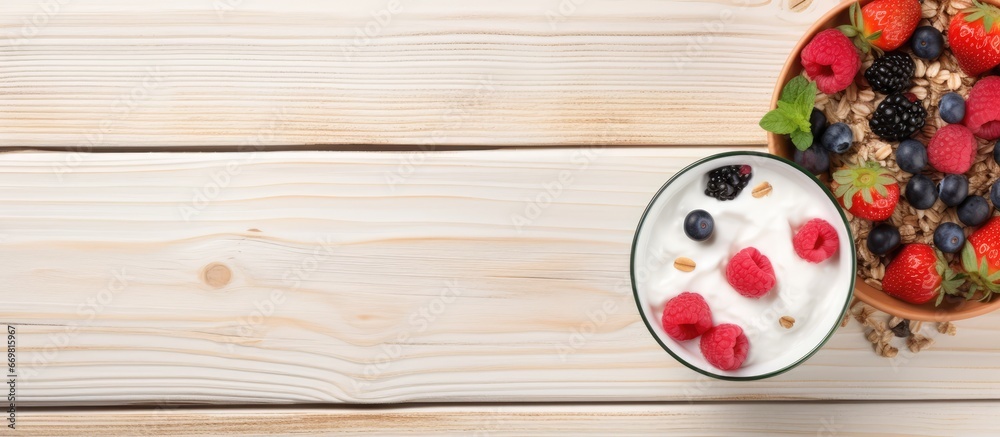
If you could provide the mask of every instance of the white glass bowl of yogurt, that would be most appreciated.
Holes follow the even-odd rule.
[[[655,339],[666,351],[684,365],[705,375],[726,380],[754,380],[778,375],[802,363],[822,347],[839,325],[852,298],[856,273],[855,248],[846,217],[828,189],[805,169],[783,158],[756,152],[727,152],[699,160],[672,176],[655,195],[641,218],[633,243],[631,257],[632,285],[640,315]],[[711,308],[714,325],[729,323],[740,326],[749,341],[749,352],[741,367],[734,370],[721,370],[711,365],[701,354],[699,338],[683,341],[672,339],[663,328],[661,319],[666,302],[685,291],[699,293]],[[757,299],[741,296],[727,281],[726,266],[731,257],[746,247],[755,247],[770,259],[777,282],[770,292]],[[831,224],[837,233],[839,247],[831,257],[818,264],[799,258],[792,245],[793,235],[803,225],[816,217]],[[734,200],[721,201],[705,194],[709,171],[728,165],[750,165],[754,174],[745,188]],[[696,241],[685,234],[683,223],[688,213],[698,209],[707,211],[715,221],[712,236],[704,241]],[[772,188],[769,194],[754,196],[753,190],[765,182]],[[675,266],[679,258],[687,258]],[[693,261],[693,270],[687,261]]]

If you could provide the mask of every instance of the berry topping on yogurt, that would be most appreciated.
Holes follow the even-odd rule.
[[[681,341],[693,339],[701,335],[713,326],[710,307],[699,293],[684,292],[670,300],[666,304],[661,321],[665,330],[671,338]]]
[[[738,252],[729,262],[726,268],[726,276],[730,285],[743,296],[751,298],[759,298],[775,287],[776,279],[774,270],[769,258],[753,247],[748,247]]]

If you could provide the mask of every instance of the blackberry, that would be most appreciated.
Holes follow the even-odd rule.
[[[709,172],[709,182],[704,194],[722,201],[735,199],[747,185],[752,177],[752,168],[748,165],[732,165],[717,168]]]
[[[871,66],[864,72],[864,76],[874,90],[887,95],[895,93],[907,87],[914,72],[915,68],[915,63],[909,55],[903,53],[896,52],[885,55],[874,60]]]
[[[871,117],[869,122],[870,130],[885,141],[898,141],[909,137],[924,127],[927,113],[919,100],[911,102],[903,93],[896,93],[887,97],[880,103]]]

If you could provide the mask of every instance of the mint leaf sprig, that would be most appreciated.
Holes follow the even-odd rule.
[[[776,134],[789,135],[796,148],[800,150],[807,150],[814,142],[809,119],[814,106],[817,89],[816,84],[799,75],[788,82],[783,88],[776,109],[769,111],[759,122],[760,127]]]

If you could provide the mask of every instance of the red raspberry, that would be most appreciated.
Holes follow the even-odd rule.
[[[793,246],[796,253],[800,258],[813,263],[818,263],[831,257],[837,250],[839,246],[839,238],[837,232],[833,226],[823,219],[816,218],[809,221],[798,230],[793,238]]]
[[[964,123],[977,137],[989,140],[994,140],[1000,138],[1000,77],[994,76],[988,76],[977,81],[970,92],[966,102],[966,112]]]
[[[705,359],[712,365],[721,370],[735,370],[741,367],[749,352],[749,341],[739,326],[732,324],[721,324],[711,329],[702,336],[700,343],[700,348]]]
[[[977,142],[970,128],[957,124],[950,124],[937,130],[927,147],[928,162],[938,171],[951,174],[963,174],[969,170],[976,156],[977,150]]]
[[[680,341],[688,340],[699,336],[712,327],[712,318],[711,311],[707,303],[699,293],[684,292],[666,302],[661,321],[664,329],[671,338]]]
[[[772,289],[776,282],[775,274],[771,263],[768,258],[753,247],[748,247],[737,253],[729,262],[726,269],[727,280],[742,296],[753,298],[759,298]]]
[[[851,40],[837,29],[828,29],[817,34],[803,49],[801,53],[801,63],[808,77],[815,81],[818,89],[825,94],[833,94],[846,89],[853,81],[861,65],[859,54]]]

